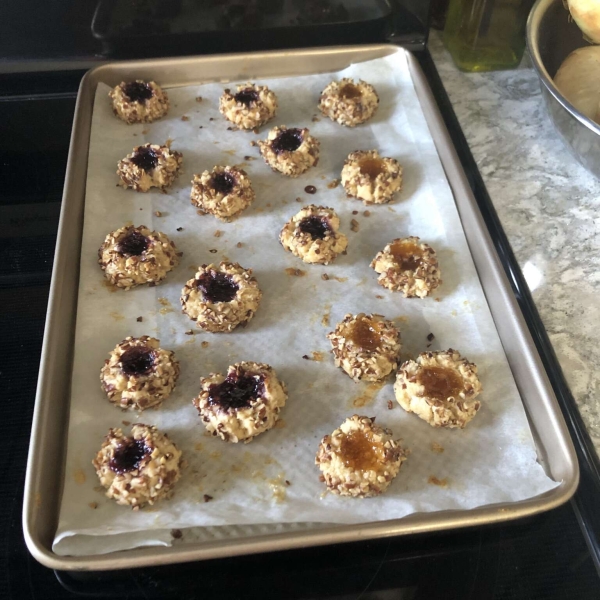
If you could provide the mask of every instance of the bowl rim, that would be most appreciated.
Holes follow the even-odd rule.
[[[537,0],[531,10],[527,22],[527,45],[532,62],[535,69],[542,82],[547,89],[563,108],[581,123],[596,134],[600,135],[600,125],[584,115],[576,108],[563,96],[554,83],[553,79],[549,75],[541,59],[539,48],[539,31],[542,18],[551,6],[559,2],[562,4],[562,0]]]

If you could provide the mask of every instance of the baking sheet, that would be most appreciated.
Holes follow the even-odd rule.
[[[94,554],[146,544],[169,544],[171,529],[197,528],[184,532],[184,540],[256,533],[265,527],[228,527],[232,525],[321,522],[350,523],[397,518],[414,512],[475,507],[497,502],[517,502],[555,487],[536,461],[535,449],[522,405],[500,344],[467,247],[453,199],[420,108],[403,54],[351,66],[337,76],[361,77],[375,85],[381,96],[380,110],[369,124],[350,130],[324,119],[313,122],[318,94],[332,78],[328,75],[260,81],[271,86],[280,98],[280,112],[272,124],[307,125],[322,142],[320,165],[294,181],[271,172],[249,142],[267,135],[231,131],[216,109],[223,84],[169,89],[172,104],[168,119],[149,125],[127,126],[114,118],[106,99],[107,87],[98,85],[92,128],[85,213],[66,479],[54,551],[59,554]],[[381,389],[354,383],[333,365],[325,335],[346,312],[377,312],[395,320],[402,332],[404,357],[427,349],[427,334],[435,334],[430,350],[455,347],[478,365],[484,387],[482,411],[465,431],[438,431],[396,406],[388,411],[387,401],[393,399],[391,383]],[[188,463],[173,499],[137,513],[116,505],[100,492],[91,462],[106,431],[124,421],[157,424],[181,447]],[[249,359],[271,363],[289,388],[290,398],[282,414],[283,425],[245,445],[231,445],[205,436],[190,401],[198,391],[198,378],[213,370],[224,371],[230,363]],[[360,501],[324,494],[313,461],[318,441],[354,412],[373,416],[393,430],[413,452],[385,496]],[[264,292],[262,305],[248,328],[228,335],[186,334],[192,323],[178,311],[178,298],[184,282],[194,274],[190,267],[226,257],[253,269]],[[147,334],[159,337],[163,346],[175,350],[183,371],[175,394],[158,410],[137,415],[120,411],[108,403],[99,387],[98,372],[106,355],[124,336]],[[95,256],[105,234],[129,221],[165,231],[184,253],[180,266],[159,287],[112,292],[105,286]],[[378,286],[368,262],[390,239],[417,234],[437,249],[445,283],[431,299],[405,299]],[[308,266],[282,250],[276,237],[284,221],[310,201],[334,207],[350,240],[348,253],[329,266]],[[188,200],[191,175],[215,164],[244,164],[258,193],[256,203],[235,222],[225,225],[208,216],[198,217]],[[360,202],[346,198],[341,188],[329,189],[349,151],[374,148],[401,161],[405,170],[404,189],[392,205],[365,208]],[[116,187],[115,165],[133,146],[149,141],[163,143],[168,137],[184,155],[184,173],[169,194],[139,194]],[[298,268],[307,273],[302,278],[287,275],[285,268]],[[305,185],[317,186],[314,197],[304,193]],[[350,219],[359,221],[359,232],[350,232]]]

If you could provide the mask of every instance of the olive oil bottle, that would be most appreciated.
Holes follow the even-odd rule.
[[[525,30],[527,18],[534,0],[451,0],[444,31],[444,43],[457,66],[463,71],[485,71],[515,68],[520,63],[525,47]]]

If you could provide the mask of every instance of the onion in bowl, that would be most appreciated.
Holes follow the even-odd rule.
[[[566,0],[566,4],[573,19],[581,30],[588,41],[596,44],[600,43],[600,2],[597,0]]]
[[[565,59],[554,78],[555,85],[566,99],[582,114],[600,124],[600,46],[588,46],[574,51]]]

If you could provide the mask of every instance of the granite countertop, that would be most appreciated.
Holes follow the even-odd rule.
[[[459,71],[443,46],[440,32],[432,32],[429,48],[492,200],[524,275],[572,392],[596,449],[600,455],[600,257],[600,182],[580,165],[562,143],[545,111],[538,78],[526,55],[519,69],[484,73],[464,73]]]

